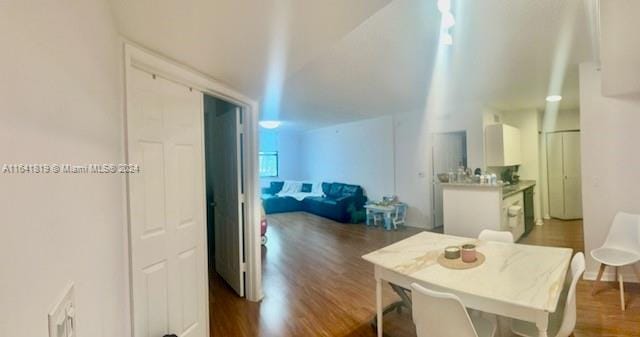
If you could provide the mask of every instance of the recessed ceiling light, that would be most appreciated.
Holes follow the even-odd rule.
[[[547,96],[546,99],[547,102],[560,102],[558,101],[562,100],[562,96],[558,95],[549,95],[551,96]]]
[[[278,128],[281,124],[281,122],[280,121],[270,120],[266,120],[264,121],[260,121],[259,124],[262,127],[268,129],[273,129]]]

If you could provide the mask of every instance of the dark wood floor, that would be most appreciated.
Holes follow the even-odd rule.
[[[237,297],[229,287],[215,275],[211,278],[211,335],[217,337],[236,337],[271,336],[276,337],[301,336],[371,337],[376,336],[369,324],[375,310],[373,267],[359,257],[364,254],[417,233],[420,229],[406,228],[391,232],[366,227],[362,225],[341,224],[305,213],[287,213],[269,216],[268,243],[263,249],[263,286],[265,297],[260,303],[252,303]],[[575,336],[640,336],[640,287],[635,284],[627,284],[628,311],[622,313],[619,308],[619,296],[612,283],[595,297],[590,296],[590,281],[580,281],[578,288],[578,320]],[[582,221],[554,221],[536,227],[521,243],[570,247],[577,251],[583,251]],[[415,330],[409,314],[404,313],[393,313],[385,317],[385,329],[391,337],[415,337]],[[389,288],[384,291],[384,303],[389,303],[398,299]]]

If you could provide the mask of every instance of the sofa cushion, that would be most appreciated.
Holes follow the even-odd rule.
[[[342,195],[356,196],[358,195],[358,191],[360,188],[359,186],[355,185],[344,185],[342,188]]]
[[[310,193],[312,190],[313,185],[310,183],[303,183],[301,188],[300,192],[306,193]]]
[[[323,204],[330,205],[337,205],[338,202],[337,201],[333,199],[328,199],[326,198],[321,201]]]
[[[335,198],[340,197],[342,193],[342,189],[344,185],[340,183],[333,183],[329,192],[327,195],[327,196],[331,198]]]
[[[326,195],[328,195],[330,192],[332,183],[323,182],[322,185],[322,192]]]
[[[284,183],[284,181],[272,181],[270,184],[271,194],[276,194],[282,190]]]
[[[277,213],[299,211],[303,210],[303,206],[302,202],[295,199],[291,197],[269,196],[263,196],[262,200],[264,209],[266,214],[270,214]]]

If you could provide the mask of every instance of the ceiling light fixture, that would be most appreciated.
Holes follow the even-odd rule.
[[[562,96],[558,95],[551,95],[546,97],[546,101],[549,102],[553,103],[554,102],[560,102],[558,101],[562,100]]]
[[[449,0],[438,0],[437,3],[438,8],[441,13],[449,12],[451,8],[451,1]]]
[[[446,12],[442,14],[442,25],[444,29],[448,29],[454,26],[455,24],[455,20],[451,12]]]
[[[266,120],[264,121],[260,121],[259,124],[262,127],[268,129],[273,129],[278,128],[281,124],[281,122],[280,121],[270,120]]]
[[[437,3],[438,10],[440,11],[442,16],[441,23],[440,38],[440,42],[445,45],[453,45],[453,39],[452,35],[449,30],[456,24],[455,19],[451,11],[451,0],[438,0]]]

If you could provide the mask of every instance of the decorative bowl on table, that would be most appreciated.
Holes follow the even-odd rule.
[[[440,182],[443,183],[448,183],[449,181],[449,177],[448,173],[438,173],[437,176]]]

